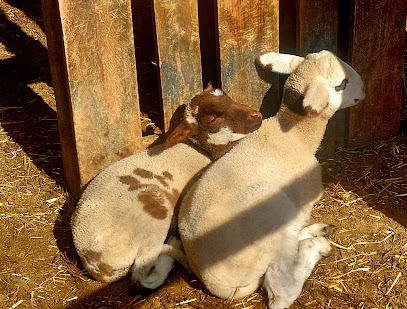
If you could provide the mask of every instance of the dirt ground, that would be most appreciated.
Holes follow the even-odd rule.
[[[73,205],[65,188],[56,116],[56,108],[50,75],[40,1],[31,1],[26,4],[16,0],[0,0],[0,242],[0,308],[205,308],[266,308],[265,294],[262,290],[240,301],[223,301],[210,295],[196,278],[178,266],[164,286],[147,297],[131,297],[127,280],[114,284],[106,285],[96,282],[86,274],[74,250],[69,229],[69,220]],[[334,225],[330,238],[333,249],[331,255],[320,262],[305,285],[301,295],[291,308],[407,308],[407,137],[400,135],[393,139],[350,150],[343,150],[320,161],[323,167],[325,190],[324,196],[314,209],[312,216],[314,222],[323,222]]]

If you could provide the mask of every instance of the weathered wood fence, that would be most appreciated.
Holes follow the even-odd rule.
[[[47,35],[52,77],[56,96],[65,174],[72,193],[77,197],[88,181],[110,164],[128,155],[144,149],[156,139],[156,135],[143,136],[141,125],[141,111],[145,111],[162,131],[167,131],[172,114],[179,105],[187,102],[210,81],[230,94],[236,101],[259,108],[268,116],[276,111],[274,103],[279,101],[279,78],[275,77],[272,88],[258,78],[253,61],[261,52],[278,51],[302,55],[323,49],[335,52],[359,71],[366,83],[367,97],[364,105],[339,114],[331,121],[324,145],[327,150],[347,144],[354,145],[391,137],[397,133],[400,117],[404,32],[406,9],[405,0],[258,0],[42,0]]]

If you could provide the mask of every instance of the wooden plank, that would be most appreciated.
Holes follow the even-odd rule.
[[[61,17],[59,10],[58,1],[52,0],[42,0],[42,9],[46,31],[48,50],[53,86],[57,103],[57,113],[60,138],[62,153],[64,174],[71,192],[77,199],[81,192],[81,188],[79,174],[79,168],[76,145],[73,126],[72,111],[70,101],[70,94],[68,84],[68,77],[66,64],[62,31]]]
[[[69,185],[74,194],[79,194],[84,185],[108,165],[128,155],[138,151],[143,147],[140,128],[135,58],[130,0],[83,1],[79,0],[62,1],[54,0],[44,0],[44,16],[47,27],[51,67],[54,67],[52,74],[56,91],[58,118],[60,124],[61,143],[64,161],[64,167]],[[59,72],[64,76],[56,76]]]
[[[297,37],[298,41],[297,45],[299,54],[303,56],[309,53],[318,52],[323,49],[329,50],[335,53],[337,52],[337,44],[338,8],[338,0],[299,0],[298,33]]]
[[[199,39],[198,8],[196,0],[185,0],[181,1],[163,0],[154,0],[154,6],[160,71],[164,116],[165,130],[168,130],[171,117],[178,106],[189,102],[194,95],[198,93],[202,88],[202,75],[200,51]]]
[[[324,50],[329,50],[336,54],[338,53],[338,0],[299,0],[298,4],[297,39],[297,54],[304,56],[310,53],[317,52]],[[344,146],[346,137],[346,129],[348,124],[346,111],[338,111],[328,124],[327,129],[318,154],[320,156],[326,156],[335,151],[339,147]]]
[[[264,98],[273,98],[279,102],[278,79],[277,75],[273,81],[273,86],[267,95],[266,93],[270,86],[259,78],[254,65],[254,59],[262,53],[274,51],[278,53],[279,47],[279,0],[248,1],[234,0],[223,0],[218,2],[218,16],[221,71],[222,88],[236,101],[256,108],[260,108]],[[266,116],[271,114],[270,109],[274,102],[265,102],[261,108],[262,111]]]
[[[373,0],[369,1],[355,0],[353,43],[351,49],[351,64],[361,75],[365,83],[366,97],[365,102],[355,107],[350,111],[349,140],[349,145],[361,145],[376,140],[389,139],[399,132],[400,112],[401,114],[403,58],[406,10],[407,6],[405,0]]]

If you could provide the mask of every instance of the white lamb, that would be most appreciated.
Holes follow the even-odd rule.
[[[171,252],[171,246],[164,245],[179,198],[185,188],[199,172],[211,162],[210,158],[196,147],[181,143],[165,150],[163,149],[190,138],[216,158],[228,151],[241,138],[260,127],[262,120],[261,114],[257,111],[235,102],[219,89],[215,89],[209,84],[202,94],[195,96],[186,107],[185,118],[168,138],[165,145],[159,145],[121,160],[110,166],[93,179],[86,188],[73,215],[71,223],[74,244],[84,266],[95,279],[106,282],[113,282],[123,278],[131,271],[133,281],[146,288],[155,289],[163,283],[174,264],[173,259],[166,255],[159,256],[160,252]],[[170,237],[170,244],[180,248],[180,240]]]
[[[269,308],[285,308],[291,305],[301,292],[303,284],[320,258],[330,252],[330,244],[326,239],[327,225],[315,224],[307,226],[311,210],[315,202],[322,196],[323,190],[320,167],[314,155],[323,137],[328,120],[337,110],[355,105],[365,97],[362,79],[352,68],[327,50],[301,57],[275,53],[264,54],[258,59],[258,63],[263,69],[279,73],[290,73],[284,88],[282,105],[277,115],[264,121],[262,127],[248,136],[229,152],[210,166],[188,192],[180,206],[179,221],[179,230],[190,268],[214,295],[223,298],[239,298],[249,295],[261,285],[266,289],[269,299]]]

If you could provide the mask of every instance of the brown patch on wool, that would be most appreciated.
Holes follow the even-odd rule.
[[[177,189],[174,189],[170,192],[161,188],[157,185],[153,184],[142,184],[136,177],[129,175],[119,177],[120,182],[129,186],[128,191],[142,190],[137,195],[138,200],[143,204],[143,210],[153,217],[153,218],[162,220],[168,217],[169,210],[165,206],[165,199],[167,199],[174,209],[177,203],[180,193]],[[151,173],[152,177],[147,177],[157,179],[164,186],[168,188],[169,186],[165,179],[172,178],[172,174],[164,171],[163,176]],[[137,175],[143,177],[140,175],[148,176],[150,175],[148,171],[141,169],[136,169]]]
[[[167,179],[170,181],[173,181],[173,177],[172,174],[167,171],[163,171],[165,172],[162,172],[162,176],[160,175],[154,175],[154,178],[158,180],[164,187],[168,188],[169,184],[168,186]]]
[[[165,197],[173,207],[174,210],[181,193],[176,189],[172,189],[172,192],[167,191],[162,189],[155,185],[148,185],[143,191],[138,194],[138,200],[144,205],[143,210],[150,214],[154,218],[162,220],[168,217],[168,210],[165,206]],[[171,216],[173,212],[172,210]]]
[[[98,266],[98,271],[96,272],[90,271],[90,273],[96,280],[101,281],[103,282],[105,277],[110,277],[114,274],[114,269],[108,264],[101,262],[102,252],[90,250],[87,250],[83,253],[87,260],[92,262],[92,264],[97,264]]]
[[[138,189],[142,186],[139,180],[136,180],[138,179],[134,177],[129,175],[125,175],[127,176],[119,176],[119,178],[120,182],[124,184],[129,185],[128,191],[134,191]]]
[[[168,184],[166,181],[166,178],[160,175],[154,175],[154,178],[158,180],[164,187],[168,188],[169,185]]]
[[[143,210],[145,211],[154,218],[161,220],[164,220],[168,215],[168,209],[164,206],[165,200],[162,194],[164,192],[159,188],[150,186],[138,194],[138,200],[144,205]]]
[[[152,179],[154,177],[154,173],[150,171],[140,168],[136,168],[133,173],[143,178],[150,179]]]
[[[171,193],[167,191],[163,191],[163,192],[166,196],[169,201],[173,206],[173,209],[175,209],[176,205],[180,195],[180,192],[176,189],[172,189],[172,191]]]
[[[163,176],[171,181],[173,181],[173,176],[170,172],[166,171],[162,172],[162,174]]]

